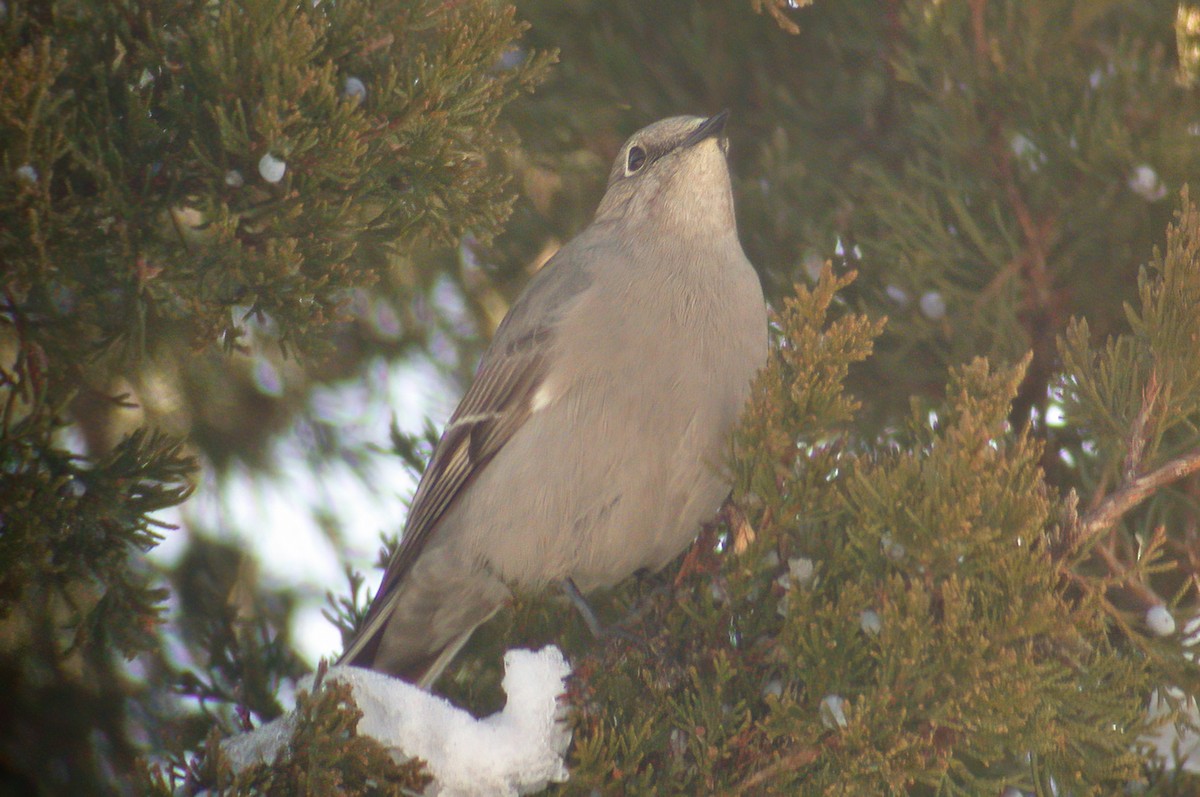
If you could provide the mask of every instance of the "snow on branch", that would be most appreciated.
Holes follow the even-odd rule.
[[[558,700],[570,669],[559,648],[548,646],[539,651],[511,650],[504,655],[506,672],[502,685],[508,699],[504,710],[479,720],[445,700],[402,680],[371,670],[348,666],[330,668],[324,680],[348,684],[362,716],[356,730],[381,742],[399,760],[422,759],[434,780],[425,794],[453,797],[532,794],[569,777],[563,758],[572,737]],[[222,746],[236,773],[258,763],[273,763],[290,742],[295,724],[295,714],[289,714],[254,731],[229,740]]]

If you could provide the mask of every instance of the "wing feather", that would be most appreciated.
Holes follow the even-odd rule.
[[[362,654],[373,650],[398,595],[396,588],[421,553],[437,523],[467,485],[491,460],[532,414],[534,395],[545,378],[548,331],[536,330],[523,340],[514,341],[502,354],[482,364],[471,387],[451,418],[436,447],[414,497],[401,543],[390,561],[358,636],[342,655],[340,662],[354,662]]]
[[[357,636],[338,661],[371,665],[384,629],[402,591],[397,588],[425,548],[438,523],[462,493],[536,410],[534,400],[546,380],[558,327],[564,313],[591,282],[590,272],[580,265],[579,253],[592,246],[589,256],[600,261],[593,244],[585,243],[586,232],[559,251],[535,276],[500,325],[471,386],[448,423],[415,494],[401,543],[388,565],[383,580]]]

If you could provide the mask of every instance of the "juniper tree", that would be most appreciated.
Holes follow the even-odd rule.
[[[4,265],[1,459],[3,663],[7,695],[3,766],[10,789],[81,793],[127,790],[147,765],[137,760],[150,744],[162,752],[169,733],[181,751],[195,746],[213,724],[207,708],[227,703],[264,718],[279,712],[279,682],[304,672],[286,636],[288,603],[249,590],[244,604],[229,599],[240,568],[236,550],[200,539],[173,581],[186,616],[179,626],[201,667],[180,672],[159,624],[166,592],[141,555],[165,534],[153,513],[185,499],[196,480],[196,455],[218,464],[234,456],[249,457],[285,425],[274,421],[294,397],[254,401],[236,355],[248,346],[247,322],[268,320],[276,350],[312,366],[355,330],[347,305],[354,293],[388,281],[392,301],[410,304],[435,278],[405,265],[416,250],[497,232],[512,203],[505,168],[495,164],[508,139],[497,118],[505,104],[533,84],[549,59],[541,54],[501,65],[523,28],[510,7],[490,4],[165,0],[81,1],[0,5],[0,260]],[[176,691],[197,698],[204,712],[179,715],[171,700]],[[427,332],[410,323],[398,348],[415,346]]]
[[[397,772],[353,727],[356,709],[337,691],[302,697],[295,758],[233,778],[212,739],[280,713],[280,690],[304,670],[287,632],[293,597],[257,582],[243,552],[196,529],[155,530],[152,511],[187,498],[199,456],[217,474],[237,460],[269,470],[268,444],[310,411],[305,398],[314,385],[365,381],[372,358],[437,357],[460,380],[534,265],[587,221],[619,141],[652,118],[730,108],[740,234],[774,304],[774,350],[729,456],[737,480],[731,505],[678,565],[597,598],[597,610],[643,642],[594,641],[569,609],[548,595],[524,595],[478,634],[438,689],[479,713],[499,707],[500,650],[516,644],[560,643],[575,665],[570,793],[990,794],[1012,787],[1031,792],[1192,794],[1195,777],[1164,770],[1138,741],[1155,725],[1145,708],[1156,691],[1176,710],[1198,691],[1186,640],[1196,608],[1197,343],[1200,293],[1200,220],[1183,186],[1196,170],[1197,9],[1167,0],[920,0],[721,3],[707,0],[518,3],[519,16],[491,2],[10,3],[0,26],[0,259],[5,265],[3,562],[4,669],[18,696],[4,745],[6,770],[46,790],[146,770],[138,755],[174,763],[142,786],[168,790],[170,774],[234,790],[311,788],[373,794],[420,782],[419,765]],[[182,614],[177,627],[155,625],[163,583],[138,553],[165,532],[194,540],[170,584]],[[330,424],[314,420],[313,463],[347,454]],[[366,598],[357,574],[354,593],[335,597],[337,620],[351,632]],[[264,393],[252,377],[261,361],[290,372],[286,392]],[[36,767],[20,740],[55,740],[60,768]],[[419,468],[425,440],[396,432],[394,454]],[[453,318],[432,291],[448,291],[466,311]],[[395,320],[387,335],[368,316],[382,306]],[[191,668],[160,652],[179,638]],[[119,656],[141,651],[135,671],[121,668]],[[171,686],[202,705],[173,702]]]

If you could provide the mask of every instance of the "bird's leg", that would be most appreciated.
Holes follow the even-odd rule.
[[[604,626],[596,615],[593,609],[572,579],[568,577],[561,582],[562,589],[580,614],[592,635],[598,640],[615,637],[632,642],[641,642],[636,636],[616,626]]]
[[[579,613],[594,637],[599,639],[605,636],[606,630],[599,620],[591,606],[572,579],[568,577],[561,582],[562,589]]]

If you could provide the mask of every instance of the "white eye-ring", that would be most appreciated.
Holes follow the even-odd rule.
[[[628,151],[625,175],[629,176],[638,171],[644,166],[647,160],[647,156],[645,150],[639,146],[634,145]]]

